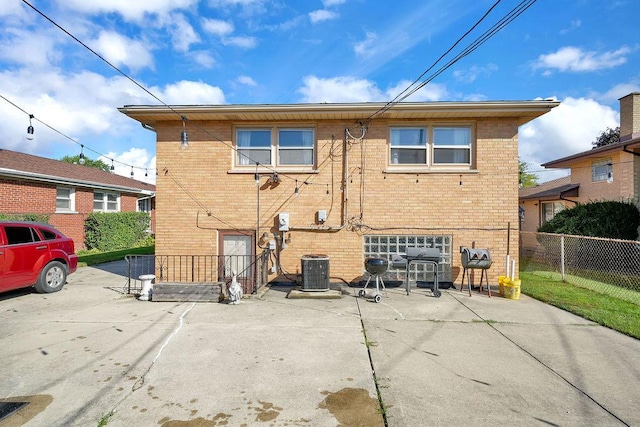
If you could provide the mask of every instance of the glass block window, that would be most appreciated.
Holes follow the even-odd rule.
[[[440,283],[452,282],[452,235],[365,235],[363,243],[363,260],[372,257],[385,258],[389,260],[389,268],[382,278],[386,281],[398,281],[405,282],[407,271],[403,269],[394,269],[391,263],[393,255],[405,256],[407,247],[430,248],[440,248],[441,257],[438,267],[438,279]],[[412,286],[419,282],[433,282],[434,278],[433,264],[416,263],[412,264],[409,272]],[[363,270],[364,278],[368,277],[363,263]]]

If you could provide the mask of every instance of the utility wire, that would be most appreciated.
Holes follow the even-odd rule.
[[[102,56],[68,31],[31,4],[26,0],[21,0],[28,6],[52,24],[74,40],[120,74],[171,111],[181,118],[185,123],[189,118],[182,114],[170,105],[166,103],[152,92]],[[253,162],[255,162],[249,156],[241,152],[237,148],[218,137],[206,129],[202,128],[194,122],[190,122],[193,127],[212,137],[214,139],[233,150],[237,154],[244,157]],[[260,166],[270,171],[293,181],[297,179],[285,174],[278,172],[273,168],[268,165],[259,164]],[[315,185],[326,185],[324,184],[312,184]]]
[[[429,71],[449,53],[472,31],[481,23],[498,4],[501,0],[498,0],[483,16],[477,23],[461,37],[442,55],[413,82],[391,101],[369,116],[364,122],[368,123],[378,116],[389,110],[395,105],[401,102],[422,88],[454,64],[474,51],[483,44],[490,38],[502,29],[535,3],[536,0],[524,0],[517,6],[462,51],[433,74],[419,84],[417,84]]]

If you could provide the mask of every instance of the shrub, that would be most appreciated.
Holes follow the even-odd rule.
[[[8,214],[0,213],[0,220],[28,221],[33,221],[43,223],[49,223],[49,215],[45,214],[26,213],[22,214]]]
[[[148,213],[140,212],[124,212],[112,213],[94,212],[89,214],[85,222],[85,244],[88,249],[96,248],[104,252],[130,248],[136,246],[138,242],[148,237],[147,231],[150,225],[150,217]]]
[[[636,240],[638,236],[638,228],[640,224],[640,214],[637,207],[633,204],[628,202],[608,201],[577,204],[574,208],[564,210],[558,213],[555,217],[538,228],[539,232],[609,238],[625,240]]]

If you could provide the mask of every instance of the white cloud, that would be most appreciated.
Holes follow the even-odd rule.
[[[181,14],[176,14],[172,16],[171,23],[169,27],[169,31],[171,35],[172,43],[176,50],[182,52],[188,52],[191,44],[198,43],[200,38],[186,18]]]
[[[111,31],[101,31],[97,40],[91,43],[93,49],[100,53],[105,59],[116,66],[120,66],[124,65],[134,71],[144,68],[153,68],[153,58],[149,51],[146,43],[126,37]]]
[[[248,76],[239,76],[236,80],[236,82],[242,85],[255,87],[257,84],[254,79]]]
[[[45,32],[41,33],[28,32],[17,28],[9,28],[0,38],[0,58],[15,64],[24,65],[34,67],[46,67],[60,60],[62,56],[61,52],[56,47],[57,42],[55,38]]]
[[[385,102],[390,101],[411,83],[407,81],[401,81],[397,85],[382,91],[373,81],[347,76],[343,76],[325,79],[314,76],[306,76],[303,81],[305,85],[297,90],[302,96],[301,102],[319,103],[324,102]],[[416,102],[441,100],[447,93],[443,85],[429,84],[405,100]]]
[[[588,51],[573,46],[561,47],[557,52],[539,56],[537,61],[534,65],[535,69],[544,68],[547,75],[553,70],[558,70],[564,72],[588,72],[611,68],[621,65],[627,62],[627,56],[632,50],[625,46],[613,51],[602,52]]]
[[[455,70],[452,75],[459,81],[466,83],[473,83],[479,76],[487,77],[489,76],[498,69],[497,65],[490,63],[485,66],[477,66],[475,65],[463,70],[461,69]]]
[[[640,84],[633,82],[627,83],[621,83],[616,85],[606,92],[601,94],[593,94],[594,97],[606,103],[611,103],[618,102],[619,99],[631,93],[640,91]]]
[[[253,48],[257,45],[257,41],[254,37],[244,36],[236,36],[232,37],[226,37],[222,39],[223,45],[234,46],[242,48],[249,49]]]
[[[591,149],[593,141],[607,128],[616,128],[619,124],[619,112],[590,98],[573,98],[569,97],[561,101],[560,105],[544,115],[522,126],[519,132],[519,150],[521,160],[531,164],[533,169],[540,169],[540,164]],[[541,182],[558,177],[545,172],[540,174]]]
[[[114,172],[115,174],[123,176],[148,183],[155,184],[156,178],[156,156],[151,154],[146,149],[132,148],[121,153],[111,152],[105,154],[98,159],[111,166],[113,158]],[[131,176],[132,166],[133,166],[134,177]],[[145,178],[145,172],[147,175]]]
[[[203,29],[209,33],[222,37],[232,33],[234,29],[233,23],[225,21],[214,19],[202,19],[202,25]]]
[[[152,1],[110,0],[56,0],[60,7],[86,14],[101,14],[116,13],[121,15],[125,20],[136,21],[140,21],[147,15],[152,14],[163,15],[175,10],[186,9],[197,4],[199,0],[156,0]]]
[[[326,10],[317,10],[313,11],[308,14],[310,19],[313,24],[324,21],[335,19],[339,17],[339,15],[335,12],[330,11]]]
[[[162,94],[158,97],[168,104],[191,105],[218,104],[222,104],[226,103],[223,91],[218,87],[212,86],[202,82],[186,81],[178,81],[180,82],[168,85],[163,89],[154,88],[152,92],[156,93],[160,92]]]
[[[340,5],[346,3],[346,0],[322,0],[324,7],[330,7]]]
[[[190,52],[190,56],[193,60],[195,62],[205,68],[212,68],[216,64],[216,60],[210,52],[204,51],[198,51],[196,52]]]
[[[359,42],[354,45],[354,52],[359,56],[363,56],[368,57],[373,56],[375,52],[374,47],[378,37],[374,32],[367,32],[365,40]]]

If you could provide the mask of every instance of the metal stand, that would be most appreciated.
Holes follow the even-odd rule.
[[[413,259],[413,260],[408,261],[407,265],[406,288],[407,295],[411,294],[410,293],[410,268],[412,263],[417,263],[428,264],[433,265],[434,271],[434,282],[433,295],[437,298],[441,297],[441,292],[438,287],[438,262],[430,260]]]
[[[482,288],[483,278],[486,278],[486,283],[488,296],[491,297],[491,291],[488,280],[488,272],[485,276],[485,273],[486,269],[479,269],[481,270],[481,274],[479,292],[482,292]],[[471,270],[471,268],[464,268],[463,271],[462,282],[460,290],[463,291],[464,287],[464,278],[466,273],[467,275],[467,280],[468,284],[469,296],[471,296],[471,290],[472,284],[470,280],[470,274],[471,273],[467,274],[467,270]]]
[[[370,275],[363,289],[359,290],[359,296],[361,297],[365,297],[366,295],[366,290],[369,283],[372,277],[375,276],[376,288],[376,293],[373,297],[373,300],[377,303],[381,302],[380,285],[381,284],[382,285],[382,289],[386,292],[386,288],[382,279],[378,274],[374,274],[376,275]]]

